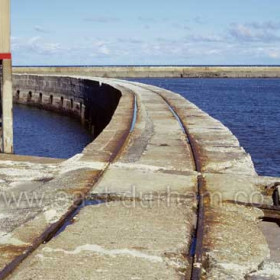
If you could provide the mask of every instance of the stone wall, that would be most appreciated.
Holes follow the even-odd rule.
[[[86,125],[95,136],[99,135],[104,128],[109,123],[121,97],[121,92],[114,88],[106,84],[91,80],[67,77],[44,76],[34,75],[13,75],[13,88],[14,102],[18,104],[22,104],[48,110],[67,115],[80,119],[83,124]]]

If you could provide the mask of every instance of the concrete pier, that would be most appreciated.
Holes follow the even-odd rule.
[[[12,74],[10,40],[10,0],[1,0],[0,3],[0,54],[1,72],[2,76],[0,78],[1,91],[1,95],[2,117],[1,115],[2,123],[2,144],[1,151],[5,153],[13,153],[13,119],[12,106],[13,102],[12,87]]]
[[[1,155],[0,160],[0,255],[0,279],[111,279],[191,279],[193,267],[201,267],[201,277],[196,279],[244,279],[265,273],[280,273],[280,263],[270,263],[270,247],[259,225],[264,215],[263,211],[254,206],[246,207],[231,201],[273,204],[271,196],[264,187],[280,178],[261,177],[256,174],[252,160],[229,129],[178,94],[157,87],[114,79],[91,78],[82,76],[33,75],[14,75],[14,99],[31,106],[42,105],[42,109],[66,111],[60,102],[62,96],[76,107],[82,103],[86,112],[97,107],[95,115],[86,114],[85,120],[91,116],[92,124],[107,114],[108,121],[96,139],[79,154],[65,161],[50,159]],[[197,229],[198,202],[202,199],[204,204],[203,234],[201,260],[193,257],[194,235]],[[273,272],[263,271],[260,265],[264,263],[275,268]],[[105,97],[112,105],[112,110],[106,110]],[[52,106],[43,106],[51,101],[51,95],[53,102]],[[203,195],[199,200],[197,194],[200,190]]]
[[[119,66],[97,67],[99,66],[67,67],[51,66],[49,67],[14,67],[13,72],[20,74],[35,74],[40,73],[44,75],[56,74],[63,75],[76,75],[76,73],[85,76],[109,78],[280,78],[280,67],[258,66],[192,66],[194,67],[188,66]]]

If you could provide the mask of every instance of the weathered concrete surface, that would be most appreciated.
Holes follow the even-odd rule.
[[[200,162],[200,171],[212,173],[228,173],[233,174],[256,175],[253,163],[249,154],[245,152],[232,132],[219,121],[211,117],[200,109],[195,105],[187,100],[179,94],[175,94],[170,91],[157,88],[158,87],[149,86],[152,91],[161,95],[172,107],[177,113],[188,132],[194,143],[193,147]]]
[[[99,273],[86,265],[80,270],[79,279],[90,279],[111,279],[116,277],[115,272],[120,279],[131,279],[131,276],[155,279],[169,277],[173,279],[182,279],[191,269],[187,256],[190,245],[192,232],[195,221],[196,197],[196,188],[197,180],[189,146],[179,124],[170,111],[167,104],[160,96],[155,95],[149,100],[149,91],[133,86],[125,86],[124,82],[112,83],[117,88],[124,87],[137,95],[138,115],[134,129],[125,142],[124,148],[118,146],[121,153],[114,159],[114,163],[107,167],[105,172],[91,193],[95,199],[103,199],[112,201],[110,205],[115,205],[112,209],[106,205],[90,207],[82,210],[79,216],[79,222],[75,223],[53,241],[56,248],[60,246],[54,243],[64,244],[64,250],[73,250],[73,245],[65,234],[70,230],[75,230],[78,240],[74,242],[76,247],[83,248],[97,248],[96,252],[91,253],[94,262],[110,269]],[[131,126],[131,122],[125,122],[126,112],[120,103],[111,122],[99,139],[88,146],[85,150],[81,159],[89,163],[96,159],[95,155],[98,151],[95,146],[99,143],[103,150],[97,158],[103,163],[111,157],[112,149],[120,142],[117,138],[120,132]],[[67,264],[64,254],[58,253],[55,259],[50,259],[50,266],[43,267],[36,261],[32,265],[33,271],[27,263],[26,272],[21,272],[26,263],[19,267],[20,278],[38,274],[42,273],[49,275],[60,267],[61,262]],[[82,224],[88,224],[88,215],[95,217],[93,227],[100,230],[95,237],[92,227],[85,228]],[[106,235],[99,233],[104,231],[104,216],[108,218],[106,222],[111,226],[105,226]],[[128,267],[141,266],[135,271],[128,272]],[[121,99],[130,108],[134,107],[127,100]],[[48,244],[41,246],[39,250],[46,251]],[[77,263],[84,253],[82,249],[78,256]],[[124,252],[124,256],[114,257],[119,252]],[[151,128],[145,135],[147,122]],[[36,259],[36,252],[28,260]],[[73,260],[74,255],[70,254],[69,261]],[[105,143],[98,142],[100,139],[106,139]],[[109,144],[111,153],[106,153]],[[117,228],[117,236],[112,235],[116,230],[116,224]],[[68,273],[64,279],[71,279]],[[17,277],[17,271],[11,277]],[[90,210],[90,214],[85,215]]]
[[[228,129],[182,97],[165,90],[149,86],[139,85],[161,95],[173,108],[177,113],[192,139],[193,149],[199,159],[199,170],[203,173],[205,193],[206,224],[204,250],[208,253],[204,255],[205,279],[243,279],[251,272],[258,269],[260,264],[267,259],[269,251],[266,240],[258,227],[259,220],[263,215],[262,211],[257,210],[249,211],[243,207],[228,204],[227,201],[241,201],[249,203],[263,203],[272,204],[271,196],[266,195],[265,186],[278,178],[264,178],[257,176],[250,156],[240,146],[238,141]],[[253,241],[248,238],[249,233],[255,237]],[[239,233],[235,228],[242,229]],[[245,251],[244,258],[240,258]]]
[[[271,251],[270,260],[280,264],[280,231],[279,224],[272,222],[266,221],[268,222],[262,222],[260,225],[261,228],[268,240]]]
[[[250,157],[240,146],[238,141],[228,129],[182,97],[171,92],[151,86],[117,80],[95,79],[99,83],[106,83],[120,91],[123,95],[110,123],[94,142],[89,145],[81,154],[66,162],[58,163],[57,175],[38,189],[48,194],[38,215],[2,238],[4,244],[2,263],[2,267],[30,248],[35,248],[34,239],[61,221],[75,201],[73,194],[83,195],[90,193],[92,198],[107,201],[107,203],[83,208],[76,218],[76,222],[47,244],[42,245],[15,270],[10,279],[84,279],[182,279],[190,273],[191,265],[187,256],[196,217],[197,176],[202,175],[204,181],[205,197],[204,269],[203,277],[207,279],[243,279],[251,273],[260,269],[260,265],[268,259],[269,247],[265,238],[258,225],[263,214],[260,210],[236,205],[229,201],[236,200],[246,202],[261,202],[272,203],[270,195],[266,193],[265,186],[278,178],[258,178]],[[177,120],[170,110],[169,105],[175,110],[191,139],[192,148]],[[133,118],[134,96],[137,102],[137,114],[133,128]],[[55,196],[61,192],[71,194],[65,198]],[[195,166],[192,151],[199,160]],[[53,201],[59,204],[54,208]]]
[[[126,87],[132,90],[137,94],[138,106],[138,118],[135,126],[135,130],[132,136],[129,144],[119,160],[121,163],[136,163],[140,165],[156,166],[158,168],[182,171],[193,171],[195,168],[191,152],[190,146],[187,141],[186,136],[183,132],[179,124],[168,107],[168,105],[159,95],[155,94],[149,90],[126,83]],[[122,85],[119,81],[118,83]]]
[[[214,204],[220,204],[225,201],[234,201],[265,204],[272,205],[272,196],[265,195],[265,186],[269,184],[269,182],[275,180],[274,178],[265,178],[265,177],[261,180],[256,176],[247,176],[235,174],[222,174],[204,173],[204,177],[207,190],[211,195],[213,205]]]
[[[116,89],[121,90],[122,96],[114,113],[113,117],[110,122],[106,127],[106,129],[102,131],[102,135],[96,139],[86,147],[83,152],[82,159],[84,161],[94,161],[107,163],[113,161],[117,156],[121,154],[122,150],[126,143],[129,139],[128,137],[131,129],[131,125],[133,121],[134,105],[134,97],[132,92],[127,89],[116,86]]]
[[[158,170],[149,169],[148,167],[132,165],[128,166],[116,164],[111,165],[104,177],[91,192],[95,199],[114,200],[129,200],[152,201],[155,199],[159,201],[162,200],[174,200],[178,199],[191,198],[195,199],[197,177],[195,173],[179,173],[165,172]]]
[[[69,215],[77,209],[78,203],[82,201],[92,187],[99,179],[102,174],[106,169],[109,163],[116,157],[120,147],[124,144],[129,133],[133,112],[128,99],[124,98],[120,103],[127,102],[129,103],[119,107],[123,109],[121,110],[116,110],[114,116],[119,120],[121,114],[124,124],[130,124],[121,131],[109,124],[107,127],[107,133],[98,137],[95,146],[96,150],[91,154],[91,149],[86,149],[84,154],[77,155],[71,159],[61,163],[57,163],[54,169],[52,163],[42,164],[28,162],[24,163],[20,162],[5,162],[4,166],[1,170],[5,182],[9,180],[10,176],[18,175],[20,183],[13,182],[7,186],[14,184],[14,190],[10,188],[4,193],[4,197],[11,195],[15,200],[7,209],[6,200],[4,199],[2,204],[5,210],[1,216],[0,233],[0,250],[1,254],[0,269],[0,277],[2,278],[13,269],[16,265],[39,245],[65,221],[65,217]],[[124,90],[122,94],[131,96],[131,100],[134,100],[132,96]],[[105,158],[103,148],[107,146]],[[5,164],[14,168],[4,168]],[[122,110],[126,109],[126,114]],[[50,170],[55,172],[50,174]],[[29,182],[21,182],[25,180]]]
[[[258,269],[258,266],[263,262],[264,258],[269,255],[269,250],[265,238],[260,230],[259,231],[257,220],[262,215],[262,211],[258,211],[255,209],[248,209],[244,207],[224,204],[222,207],[209,207],[207,210],[207,220],[205,221],[207,226],[207,233],[204,244],[205,248],[210,249],[206,254],[207,269],[207,279],[244,279],[247,274],[254,270]]]
[[[264,262],[260,267],[258,271],[252,272],[248,277],[248,279],[253,280],[278,280],[280,276],[280,228],[279,223],[272,222],[266,221],[268,222],[261,222],[260,226],[268,242],[270,251],[270,255],[269,259]]]
[[[130,66],[128,67],[16,67],[12,70],[16,73],[38,74],[39,73],[46,75],[50,74],[63,75],[77,75],[77,73],[86,76],[110,78],[146,78],[150,77],[169,78],[179,78],[183,77],[198,78],[266,78],[273,78],[280,77],[280,67],[225,67],[195,67],[173,66],[142,67],[142,66],[136,67]]]
[[[1,213],[0,217],[1,231],[1,236],[5,235],[5,233],[12,232],[15,228],[31,218],[38,213],[39,206],[36,203],[35,198],[30,195],[33,191],[41,187],[47,182],[53,179],[57,174],[57,165],[62,161],[53,159],[37,158],[10,155],[10,156],[1,154],[0,157],[0,175],[1,179],[0,184],[0,205]],[[27,204],[27,200],[30,196],[30,207],[23,207],[23,205]]]
[[[73,226],[68,227],[63,234],[40,248],[14,273],[10,279],[60,279],[183,279],[189,265],[185,258],[188,247],[189,233],[192,227],[192,215],[187,206],[191,201],[185,200],[182,204],[167,206],[163,203],[145,208],[138,202],[112,202],[96,206],[87,207],[78,217]]]
[[[82,195],[86,193],[102,171],[85,165],[73,167],[73,162],[61,166],[55,169],[55,173],[59,170],[54,179],[48,181],[54,174],[52,165],[25,164],[28,166],[21,165],[13,168],[5,169],[0,170],[4,173],[5,182],[9,180],[8,175],[17,176],[19,181],[15,182],[9,183],[8,187],[4,185],[4,190],[1,194],[1,224],[0,247],[1,257],[0,264],[2,277],[27,254],[35,248],[63,221],[65,215],[75,209],[75,205]]]

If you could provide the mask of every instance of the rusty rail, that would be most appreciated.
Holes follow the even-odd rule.
[[[77,215],[82,206],[83,202],[87,203],[86,198],[89,192],[89,189],[85,192],[83,197],[79,197],[74,200],[72,205],[62,217],[59,221],[53,224],[44,231],[41,235],[37,237],[33,244],[28,248],[27,248],[23,254],[17,257],[3,269],[0,273],[0,280],[5,278],[26,258],[42,244],[52,239],[56,234],[62,230],[66,223],[68,223],[72,220],[75,215]],[[133,108],[131,116],[130,125],[124,133],[123,137],[121,138],[114,151],[108,160],[108,164],[111,164],[119,157],[134,131],[135,122],[137,121],[138,110],[137,105],[137,97],[133,91],[129,91],[133,96]],[[91,184],[92,185],[96,184],[104,175],[108,168],[108,165],[105,169],[101,171]]]
[[[191,272],[186,274],[186,279],[195,280],[200,280],[203,266],[203,248],[204,226],[204,219],[205,215],[204,200],[207,199],[207,194],[205,190],[205,183],[203,177],[199,174],[197,181],[197,221],[195,230],[194,235],[195,244],[194,253],[191,259],[192,265]],[[180,126],[186,137],[191,150],[194,167],[196,172],[201,172],[201,165],[199,149],[196,144],[194,139],[181,119],[167,99],[158,92],[149,88],[149,90],[157,94],[165,101],[169,108],[172,113],[179,123]],[[143,88],[147,88],[144,86],[137,85]]]
[[[192,266],[190,280],[197,280],[201,279],[201,275],[203,264],[203,248],[204,226],[204,219],[205,215],[204,202],[205,197],[206,199],[205,192],[205,186],[203,178],[200,174],[197,180],[197,221],[195,230],[194,234],[195,244],[194,254],[192,257]],[[201,166],[199,150],[193,138],[179,116],[168,101],[168,100],[159,94],[168,105],[171,111],[172,112],[182,128],[188,140],[191,149],[193,161],[195,167],[195,171],[201,172]],[[187,274],[185,278],[190,278]]]

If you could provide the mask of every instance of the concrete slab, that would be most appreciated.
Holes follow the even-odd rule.
[[[278,224],[274,222],[270,221],[262,221],[259,225],[268,243],[270,251],[270,256],[268,256],[265,262],[259,267],[257,271],[252,272],[246,279],[253,280],[279,280],[280,276],[280,227],[278,222]]]
[[[264,236],[258,226],[259,218],[263,216],[262,211],[255,209],[250,209],[236,205],[224,204],[223,206],[217,207],[208,207],[206,214],[206,233],[204,239],[204,246],[207,258],[205,265],[206,270],[205,275],[206,279],[244,279],[246,275],[255,270],[258,270],[259,265],[266,259],[269,254],[269,250]]]
[[[249,280],[278,280],[280,279],[279,274],[280,276],[280,264],[278,263],[271,262],[267,261],[268,262],[264,262],[259,268],[259,270],[253,272],[248,275],[247,278]]]
[[[189,174],[167,173],[160,171],[153,171],[147,166],[141,169],[133,164],[124,166],[112,165],[106,172],[102,179],[90,193],[97,199],[142,200],[148,201],[159,200],[181,200],[190,197],[196,200],[197,176],[194,172]]]
[[[241,148],[238,141],[235,136],[231,133],[229,129],[222,125],[222,123],[214,119],[190,102],[186,100],[181,96],[177,94],[173,94],[169,91],[156,89],[153,87],[163,98],[165,98],[177,113],[189,133],[192,137],[195,148],[200,157],[201,167],[201,171],[205,172],[220,173],[244,174],[254,176],[256,175],[253,163],[250,156]],[[227,149],[230,145],[231,149]]]
[[[148,86],[144,88],[135,84],[118,81],[118,84],[123,85],[135,92],[138,98],[138,113],[139,117],[135,126],[136,133],[132,135],[128,146],[119,161],[130,162],[132,160],[140,164],[163,167],[175,170],[193,170],[195,169],[191,152],[190,147],[186,140],[186,136],[182,130],[179,123],[170,110],[167,103],[162,98],[162,97],[153,92]],[[173,145],[175,139],[177,145]]]
[[[220,205],[227,201],[231,201],[251,203],[259,203],[261,204],[267,201],[262,189],[257,186],[257,178],[259,177],[237,175],[231,174],[218,174],[204,173],[203,176],[205,179],[205,185],[207,190],[210,194],[210,200],[211,205]]]
[[[186,255],[188,251],[190,237],[192,226],[193,211],[190,206],[192,202],[186,200],[183,204],[166,207],[164,203],[160,205],[154,205],[148,208],[141,206],[140,202],[129,203],[113,202],[85,208],[79,215],[74,224],[68,227],[63,233],[46,244],[42,246],[27,259],[21,265],[8,279],[78,279],[183,279],[189,265]]]
[[[57,228],[63,223],[67,215],[76,209],[78,200],[82,199],[90,189],[99,176],[100,171],[94,171],[90,169],[77,169],[59,176],[52,180],[46,183],[38,185],[37,188],[28,191],[24,189],[14,194],[14,200],[8,205],[4,201],[5,212],[2,211],[0,237],[0,252],[1,256],[0,265],[0,278],[2,278],[16,265],[39,245]]]
[[[265,221],[267,222],[262,222],[260,225],[261,229],[267,240],[269,245],[270,251],[270,260],[273,262],[279,263],[280,265],[280,220],[278,225],[276,222],[269,221]]]

